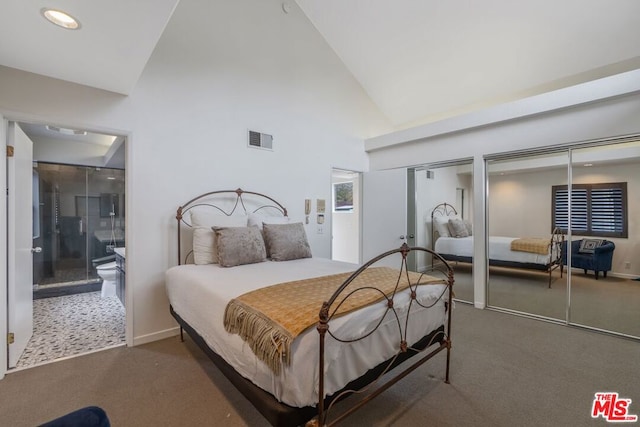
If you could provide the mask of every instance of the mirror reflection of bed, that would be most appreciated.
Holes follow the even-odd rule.
[[[554,278],[563,276],[561,250],[565,235],[559,230],[555,228],[549,236],[539,237],[520,237],[490,236],[488,252],[490,267],[496,267],[493,272],[501,272],[522,275],[520,270],[530,270],[546,273],[546,285],[551,289]],[[432,235],[433,249],[447,260],[469,264],[473,262],[474,240],[472,224],[467,220],[462,219],[453,205],[443,202],[434,207],[431,213]],[[537,282],[541,275],[534,274],[530,277]]]

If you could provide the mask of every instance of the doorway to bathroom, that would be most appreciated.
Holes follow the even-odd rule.
[[[28,222],[32,232],[30,268],[32,274],[27,283],[32,289],[28,296],[8,299],[9,328],[31,336],[26,342],[13,348],[9,346],[8,369],[19,369],[125,344],[125,318],[124,295],[118,291],[116,257],[124,258],[125,236],[125,172],[124,163],[125,141],[123,137],[88,133],[84,131],[34,124],[10,122],[8,145],[26,144],[32,148],[32,161],[14,169],[31,169],[16,174],[14,186],[21,189],[31,187],[32,215],[28,220],[16,221],[18,227]],[[26,302],[30,305],[32,325],[25,326]],[[28,175],[30,183],[26,187],[23,182]],[[16,280],[16,287],[22,286],[22,280]],[[23,263],[16,268],[25,269]]]

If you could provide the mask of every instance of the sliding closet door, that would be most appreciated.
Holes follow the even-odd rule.
[[[572,203],[575,219],[572,226],[574,244],[572,254],[572,273],[570,297],[570,322],[576,324],[636,337],[640,337],[640,249],[640,224],[638,220],[640,209],[640,141],[572,150]]]
[[[568,151],[559,153],[513,157],[501,159],[487,160],[488,190],[487,208],[488,232],[487,252],[491,263],[488,272],[488,305],[493,307],[562,321],[566,320],[567,292],[567,272],[562,272],[560,252],[563,234],[553,234],[552,215],[552,190],[555,185],[568,185]]]

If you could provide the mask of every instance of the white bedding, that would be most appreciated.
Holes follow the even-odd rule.
[[[319,258],[307,258],[290,261],[276,262],[271,261],[228,268],[223,268],[216,264],[204,265],[184,265],[171,268],[166,273],[166,286],[169,299],[174,310],[205,339],[210,348],[226,360],[236,371],[276,397],[280,401],[295,407],[300,407],[318,404],[318,332],[312,327],[299,336],[292,345],[292,363],[277,376],[261,361],[257,359],[247,344],[237,335],[227,333],[223,326],[223,317],[226,304],[233,298],[258,288],[283,282],[345,272],[355,271],[356,265]],[[379,330],[367,339],[348,344],[339,343],[328,335],[325,348],[325,393],[329,395],[340,389],[350,381],[362,375],[370,368],[389,358],[398,351],[398,325],[393,315],[388,313]],[[329,330],[341,338],[357,337],[373,325],[377,324],[386,307],[383,301],[331,321]],[[447,298],[441,298],[433,308],[425,309],[414,304],[411,309],[407,340],[411,344],[444,323],[445,316],[444,303]],[[426,305],[430,305],[447,290],[445,285],[419,286],[417,300]],[[406,316],[409,298],[406,292],[395,297],[394,307],[401,317]]]
[[[489,259],[494,260],[507,261],[521,263],[528,263],[546,265],[549,263],[550,259],[549,255],[544,255],[520,251],[514,251],[510,250],[511,242],[517,238],[511,237],[491,236],[489,239]],[[473,236],[460,238],[446,237],[440,237],[436,240],[434,249],[436,253],[443,254],[454,255],[468,257],[473,257]]]

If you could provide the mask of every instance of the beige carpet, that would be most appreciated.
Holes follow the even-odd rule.
[[[454,311],[451,385],[443,384],[444,354],[439,355],[396,385],[346,422],[347,426],[407,426],[420,425],[443,426],[601,426],[606,424],[603,419],[591,420],[590,411],[595,391],[618,391],[622,397],[633,399],[630,412],[640,414],[640,356],[640,344],[634,341],[485,310],[479,310],[458,302]],[[177,337],[133,348],[117,348],[8,374],[0,383],[0,426],[33,426],[83,406],[96,405],[104,408],[114,426],[268,426],[266,422],[190,340],[182,344]]]
[[[572,277],[570,323],[621,333],[633,336],[640,337],[640,281],[611,277],[595,279],[591,271],[587,276],[582,271],[573,269]],[[566,274],[560,279],[559,270],[553,273],[552,288],[548,288],[548,273],[526,270],[491,267],[489,277],[489,287],[488,302],[490,306],[529,313],[563,321],[566,317],[567,278]],[[472,270],[470,264],[454,263],[455,277],[454,287],[457,299],[473,302]]]

